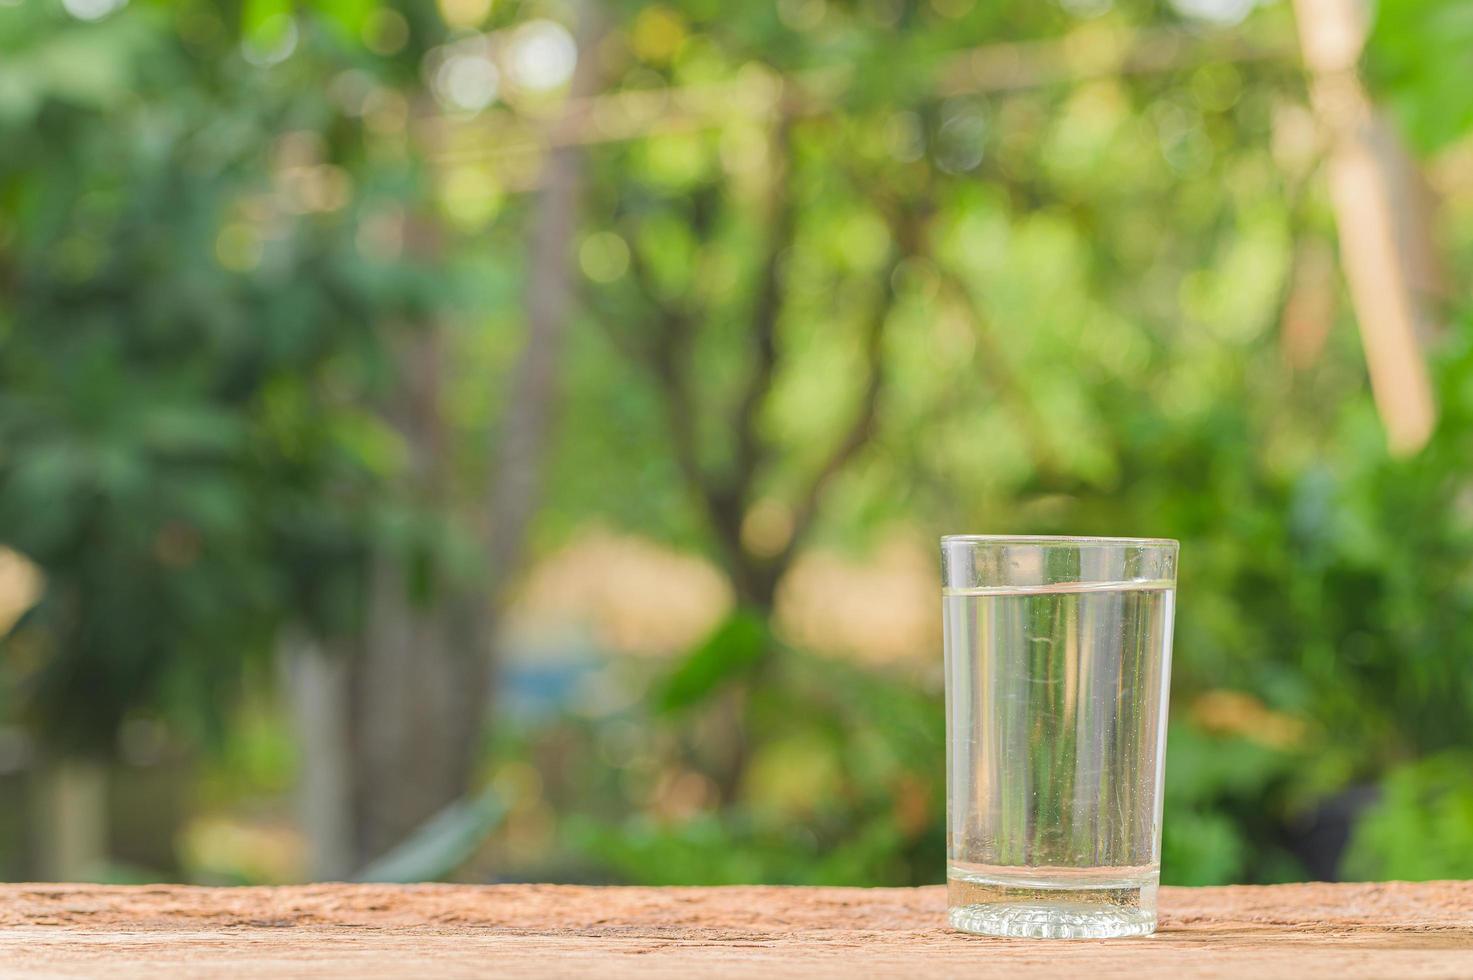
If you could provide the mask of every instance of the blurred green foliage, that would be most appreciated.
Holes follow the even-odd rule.
[[[1375,6],[1373,32],[1368,48],[1367,71],[1378,92],[1390,103],[1410,137],[1424,150],[1434,150],[1453,142],[1473,127],[1473,94],[1464,82],[1473,66],[1473,9],[1458,0],[1408,0],[1396,3],[1380,3]]]
[[[735,802],[715,811],[707,809],[715,788],[702,774],[722,747],[702,738],[701,725],[678,717],[648,718],[640,706],[584,729],[557,725],[528,750],[534,759],[552,743],[574,737],[576,744],[559,744],[558,755],[572,765],[544,790],[556,809],[567,812],[560,833],[583,865],[619,879],[663,884],[768,882],[802,884],[926,883],[934,879],[945,832],[936,817],[944,808],[942,712],[938,698],[849,664],[785,649],[766,682],[752,689],[755,743]],[[634,799],[666,802],[632,808]],[[687,785],[694,795],[682,800]]]
[[[393,324],[421,318],[440,304],[438,280],[408,261],[378,262],[357,247],[365,219],[387,204],[401,206],[417,192],[411,166],[370,160],[361,139],[306,80],[352,62],[325,42],[280,73],[264,73],[235,55],[233,32],[205,8],[151,8],[84,25],[48,3],[0,8],[4,107],[0,111],[0,198],[5,202],[0,274],[11,296],[0,308],[0,439],[0,537],[43,567],[49,587],[7,642],[17,705],[66,749],[106,747],[127,711],[157,709],[211,728],[238,683],[242,662],[264,657],[280,624],[300,620],[331,632],[355,621],[366,541],[419,536],[414,518],[382,491],[404,454],[372,403],[383,384]],[[349,208],[318,214],[273,196],[273,161],[298,146],[325,178],[360,189]]]
[[[566,358],[563,411],[536,540],[548,549],[597,520],[717,556],[719,535],[684,481],[662,408],[661,377],[625,357],[663,307],[687,318],[696,457],[716,474],[740,465],[742,446],[726,422],[756,364],[750,326],[768,256],[772,94],[800,77],[821,104],[792,124],[791,243],[781,253],[776,370],[755,427],[768,456],[755,491],[779,502],[797,497],[860,404],[868,320],[887,301],[883,392],[873,436],[825,489],[812,542],[859,555],[897,526],[924,537],[955,530],[1169,535],[1184,542],[1163,860],[1168,882],[1274,881],[1305,874],[1290,828],[1349,787],[1381,783],[1385,793],[1356,830],[1345,871],[1365,877],[1467,875],[1473,676],[1463,665],[1473,611],[1466,473],[1473,432],[1473,357],[1467,310],[1454,310],[1434,352],[1441,420],[1430,446],[1407,460],[1388,457],[1339,282],[1323,283],[1322,345],[1299,362],[1286,355],[1287,307],[1310,253],[1333,240],[1288,3],[1264,4],[1237,26],[1201,24],[1169,4],[826,0],[626,2],[601,5],[604,88],[620,94],[729,85],[715,120],[589,145],[575,252],[582,306]],[[144,3],[82,19],[50,0],[0,4],[0,541],[42,566],[46,593],[4,641],[0,721],[22,719],[59,748],[110,748],[122,719],[143,714],[224,737],[204,802],[229,801],[229,780],[280,793],[281,733],[229,721],[242,679],[263,671],[282,627],[345,632],[362,617],[366,555],[384,547],[408,557],[421,595],[477,566],[462,528],[403,489],[415,448],[385,419],[405,340],[430,323],[454,323],[443,390],[461,493],[475,494],[497,418],[490,398],[519,339],[529,205],[509,171],[425,139],[418,124],[447,119],[509,140],[547,107],[506,85],[506,103],[478,118],[446,105],[436,69],[449,43],[575,12],[540,3]],[[494,734],[487,767],[508,775],[508,844],[485,873],[675,882],[909,883],[936,880],[944,864],[942,712],[936,677],[922,668],[870,669],[792,648],[773,626],[771,608],[742,607],[675,665],[629,670],[627,704]],[[1465,140],[1472,118],[1466,3],[1380,3],[1366,74],[1421,150]],[[967,49],[998,42],[1044,80],[987,90]],[[1165,71],[1115,71],[1132,45],[1164,50],[1193,53]],[[1236,720],[1196,710],[1223,689],[1246,694]]]
[[[1358,826],[1344,865],[1347,877],[1366,880],[1423,880],[1473,877],[1473,759],[1465,752],[1447,752],[1400,768],[1383,783],[1384,797]]]
[[[1258,744],[1246,738],[1207,735],[1191,724],[1179,723],[1170,727],[1168,748],[1171,770],[1163,816],[1162,860],[1164,877],[1172,883],[1188,885],[1215,884],[1242,880],[1267,881],[1298,877],[1294,859],[1283,847],[1273,845],[1277,820],[1282,819],[1284,790],[1292,784],[1303,761],[1297,754]]]

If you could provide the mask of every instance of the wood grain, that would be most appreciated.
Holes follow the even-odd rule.
[[[223,889],[172,886],[0,885],[0,977],[17,980],[44,977],[381,977],[430,978],[560,976],[935,976],[1216,977],[1473,977],[1473,882],[1432,883],[1317,884],[1161,890],[1162,930],[1153,938],[1103,941],[994,940],[957,934],[945,926],[942,887],[911,889],[796,888],[768,886],[716,888],[610,888],[534,885],[315,886]]]

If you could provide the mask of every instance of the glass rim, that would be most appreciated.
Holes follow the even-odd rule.
[[[979,544],[988,545],[1056,547],[1132,547],[1179,548],[1180,544],[1178,539],[1153,537],[1098,536],[983,534],[948,534],[940,536],[941,545],[956,544]]]

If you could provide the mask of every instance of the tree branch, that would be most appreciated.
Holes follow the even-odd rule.
[[[608,328],[616,344],[648,371],[656,384],[669,428],[677,464],[690,491],[707,507],[715,489],[713,480],[700,463],[694,411],[688,384],[688,354],[694,318],[688,311],[661,299],[651,271],[637,249],[630,249],[630,272],[641,297],[654,313],[651,321],[655,329],[652,341],[644,344],[629,338],[620,337],[612,326]]]
[[[942,284],[973,321],[984,373],[993,386],[1015,415],[1029,445],[1033,447],[1036,462],[1043,473],[1060,473],[1063,469],[1046,423],[1038,412],[1025,388],[1010,368],[986,323],[986,319],[967,283],[953,270],[938,262]]]
[[[713,473],[700,462],[695,408],[690,391],[689,349],[695,328],[702,318],[698,310],[663,299],[649,265],[637,249],[630,249],[630,277],[652,315],[653,336],[650,343],[640,343],[607,325],[613,344],[647,370],[655,382],[663,404],[676,461],[687,486],[703,506],[740,598],[763,605],[769,598],[766,578],[741,545],[741,529],[756,474],[765,466],[767,452],[759,433],[761,407],[771,390],[777,357],[776,330],[783,302],[782,261],[794,236],[795,215],[790,182],[790,115],[782,115],[773,138],[774,173],[769,206],[771,228],[760,266],[750,322],[754,349],[753,365],[729,422],[735,440],[732,463],[724,473]],[[691,221],[699,232],[708,223],[698,212]]]
[[[686,487],[718,532],[715,539],[730,573],[741,591],[747,592],[739,541],[725,530],[729,512],[726,489],[701,463],[696,424],[696,410],[689,388],[689,349],[694,327],[700,318],[691,310],[662,299],[649,266],[637,249],[630,249],[630,274],[642,301],[649,311],[648,321],[653,327],[653,336],[644,342],[619,332],[607,318],[599,318],[615,347],[651,376],[662,406],[676,463]]]
[[[772,142],[774,170],[769,206],[771,230],[763,260],[757,294],[752,315],[752,329],[756,358],[733,421],[737,439],[729,488],[737,504],[744,506],[748,490],[761,461],[762,449],[759,427],[760,408],[771,388],[776,358],[776,327],[782,304],[782,261],[793,240],[795,219],[791,179],[791,118],[785,114],[779,121]]]
[[[886,384],[884,345],[886,328],[898,297],[894,282],[895,272],[903,262],[919,252],[919,215],[911,214],[899,219],[896,244],[882,274],[882,296],[874,305],[864,331],[866,378],[858,409],[846,432],[817,470],[795,505],[791,535],[774,563],[779,571],[786,568],[811,528],[824,495],[833,481],[874,435],[880,399]]]

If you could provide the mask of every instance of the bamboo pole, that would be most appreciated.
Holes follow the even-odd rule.
[[[1368,30],[1366,6],[1358,0],[1294,0],[1304,61],[1309,71],[1314,110],[1330,139],[1329,186],[1339,236],[1340,254],[1365,353],[1374,397],[1393,455],[1410,455],[1425,445],[1435,426],[1437,414],[1421,344],[1431,326],[1421,293],[1437,281],[1423,192],[1415,170],[1391,127],[1377,113],[1356,71]]]

